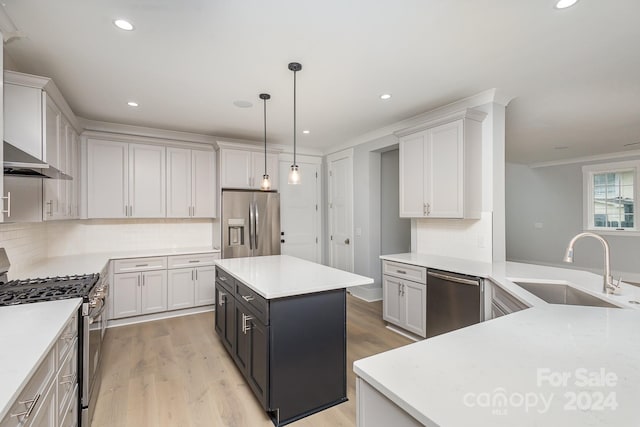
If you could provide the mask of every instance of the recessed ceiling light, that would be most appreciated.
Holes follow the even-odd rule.
[[[578,0],[558,0],[556,4],[556,8],[559,9],[563,9],[568,8],[576,4]]]
[[[243,100],[237,100],[232,103],[237,107],[242,108],[249,108],[253,106],[253,105],[251,102]]]
[[[310,134],[310,130],[303,130],[303,134]]]
[[[126,31],[131,31],[135,28],[134,27],[129,21],[122,19],[116,19],[118,20],[114,20],[114,25],[115,25],[119,28]]]
[[[380,99],[385,100],[387,100],[391,98],[393,96],[390,94],[382,94],[381,96],[380,94]]]
[[[137,107],[140,105],[136,102],[134,101],[131,101],[127,102],[127,105],[133,107]]]

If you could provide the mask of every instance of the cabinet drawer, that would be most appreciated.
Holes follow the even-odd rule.
[[[73,427],[77,426],[78,416],[78,386],[76,385],[71,395],[71,399],[67,404],[67,406],[60,418],[63,422],[59,423],[61,427]]]
[[[220,268],[216,268],[216,282],[225,288],[233,295],[235,294],[235,279],[225,271]]]
[[[30,419],[34,417],[42,405],[47,391],[55,375],[55,359],[56,355],[55,351],[50,351],[22,391],[18,395],[15,401],[10,407],[5,417],[0,423],[0,427],[21,427],[28,424],[26,414],[21,416],[13,416],[11,415],[23,413],[30,410]]]
[[[191,267],[206,266],[210,266],[214,264],[214,260],[217,259],[216,254],[210,253],[204,254],[196,254],[173,256],[168,257],[168,269],[179,268]]]
[[[57,355],[57,366],[60,366],[62,362],[68,353],[70,349],[78,345],[76,340],[78,332],[78,318],[76,314],[69,320],[63,329],[62,333],[58,339],[56,347]]]
[[[528,308],[528,305],[522,302],[498,286],[492,283],[492,304],[496,305],[501,311],[507,314],[519,311]]]
[[[65,410],[76,386],[78,382],[77,371],[77,341],[74,341],[75,351],[70,352],[60,367],[58,373],[57,391],[58,401],[58,419],[62,419]]]
[[[252,309],[258,320],[260,320],[263,324],[268,325],[268,301],[256,293],[241,282],[236,280],[235,283],[235,297],[240,303]]]
[[[141,271],[158,270],[167,268],[167,257],[150,257],[146,258],[138,258],[119,260],[114,260],[114,273],[123,273]]]
[[[400,263],[389,261],[383,261],[383,274],[397,277],[425,284],[426,282],[426,268],[409,264]]]

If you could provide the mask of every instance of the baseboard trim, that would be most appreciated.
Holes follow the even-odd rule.
[[[382,300],[382,290],[381,286],[373,284],[374,285],[368,285],[353,287],[349,289],[349,293],[353,296],[364,301],[369,302],[373,302]]]
[[[207,312],[215,311],[215,305],[209,305],[205,306],[157,313],[140,316],[110,320],[107,323],[107,328],[111,328],[136,324],[177,317],[192,315]]]
[[[418,336],[407,331],[405,331],[392,325],[388,324],[387,323],[386,328],[394,332],[407,338],[417,342],[425,339],[425,338]]]

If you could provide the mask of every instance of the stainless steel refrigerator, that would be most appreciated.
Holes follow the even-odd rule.
[[[274,192],[222,190],[222,258],[232,258],[271,255],[279,255],[281,246],[280,235],[280,201],[279,194]]]

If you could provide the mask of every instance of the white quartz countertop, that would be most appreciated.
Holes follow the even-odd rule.
[[[0,352],[0,420],[4,417],[19,393],[53,346],[67,321],[77,310],[83,300],[79,298],[65,300],[0,307],[0,340],[2,344]]]
[[[429,426],[636,426],[640,423],[636,408],[640,392],[640,312],[635,310],[546,305],[525,310],[354,362],[354,372],[423,424]],[[585,376],[591,380],[587,385],[582,382]]]
[[[238,258],[216,260],[215,263],[235,278],[248,286],[257,293],[267,299],[278,298],[351,287],[373,283],[373,279],[329,267],[287,255]]]
[[[354,362],[354,372],[426,426],[472,425],[477,426],[605,426],[635,426],[640,423],[634,409],[640,393],[640,313],[639,306],[629,301],[640,301],[640,288],[623,283],[615,295],[603,295],[602,276],[585,271],[523,263],[507,262],[488,264],[460,259],[416,254],[399,254],[380,257],[388,260],[483,277],[504,289],[532,308]],[[566,284],[611,302],[622,308],[603,308],[549,304],[514,283],[520,281]],[[555,384],[549,381],[564,376],[567,381]],[[585,376],[593,380],[588,384],[582,384]]]
[[[221,250],[211,247],[196,247],[192,248],[177,248],[155,249],[128,251],[118,251],[54,257],[47,258],[20,273],[20,277],[14,277],[9,270],[9,279],[20,279],[28,277],[41,277],[80,274],[96,273],[101,271],[110,260],[145,257],[183,255],[202,253],[219,253]]]

